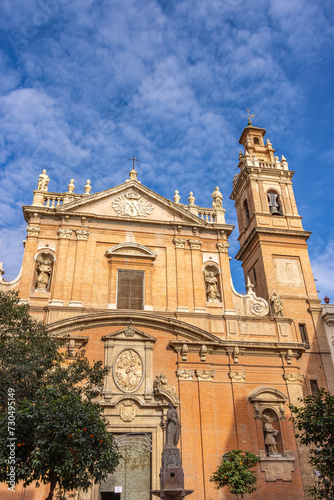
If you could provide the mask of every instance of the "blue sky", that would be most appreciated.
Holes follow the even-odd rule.
[[[251,108],[256,115],[253,124],[264,127],[279,157],[284,154],[294,175],[294,188],[299,212],[303,217],[304,229],[314,231],[308,243],[311,260],[321,300],[326,294],[334,300],[334,245],[332,164],[334,155],[333,121],[334,101],[334,11],[330,0],[256,0],[124,0],[120,1],[86,0],[2,0],[0,10],[0,223],[1,229],[0,260],[4,261],[5,279],[13,279],[20,269],[26,229],[20,206],[32,203],[32,193],[43,165],[48,168],[50,191],[65,192],[70,179],[75,178],[76,192],[82,192],[87,178],[91,179],[94,193],[125,181],[131,165],[128,159],[133,155],[140,159],[137,168],[141,182],[171,200],[176,188],[181,192],[181,202],[186,202],[191,189],[199,206],[210,206],[212,192],[217,184],[223,194],[227,222],[237,225],[235,209],[230,197],[233,176],[237,171],[240,133],[247,123],[245,108]],[[233,277],[237,291],[243,291],[244,285],[240,264],[232,260]],[[231,256],[235,255],[239,247],[236,228],[231,239]]]

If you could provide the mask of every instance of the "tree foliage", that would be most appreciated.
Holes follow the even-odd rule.
[[[224,455],[221,463],[211,477],[210,480],[216,484],[217,489],[227,486],[232,494],[243,497],[243,495],[255,491],[255,484],[257,479],[256,472],[249,470],[254,467],[255,467],[258,462],[258,457],[251,452],[239,450],[231,450],[230,452]]]
[[[107,424],[103,417],[103,409],[93,399],[101,388],[106,371],[100,361],[90,365],[86,357],[76,358],[65,364],[59,350],[63,341],[48,333],[44,324],[36,321],[30,316],[28,306],[18,304],[18,295],[12,292],[6,293],[0,292],[0,465],[0,481],[7,482],[10,468],[8,443],[15,443],[15,483],[22,480],[26,486],[32,483],[50,483],[49,500],[57,488],[60,494],[78,488],[86,490],[94,483],[105,479],[108,473],[112,473],[118,464],[120,457],[112,436],[107,430]]]
[[[297,430],[296,435],[302,445],[310,445],[310,458],[309,463],[314,467],[317,472],[317,477],[314,487],[308,492],[316,499],[334,499],[334,396],[325,390],[320,388],[317,396],[309,396],[299,400],[303,405],[299,407],[290,404],[292,415],[292,420]]]

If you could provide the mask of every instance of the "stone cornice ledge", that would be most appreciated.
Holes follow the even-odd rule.
[[[285,229],[275,228],[264,228],[255,226],[250,233],[242,245],[240,249],[237,253],[235,257],[238,261],[242,259],[242,255],[248,245],[255,235],[259,233],[264,234],[279,234],[280,236],[284,236],[288,237],[292,236],[304,238],[306,242],[312,233],[310,231],[298,230]]]

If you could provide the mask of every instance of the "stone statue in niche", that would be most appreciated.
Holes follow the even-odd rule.
[[[47,192],[48,190],[48,188],[47,187],[50,179],[46,172],[47,172],[46,169],[43,169],[42,174],[39,174],[38,186],[37,187],[38,190]]]
[[[278,434],[278,430],[275,429],[271,423],[271,418],[267,415],[262,415],[264,422],[265,444],[267,446],[269,455],[279,455],[279,453],[277,449],[277,443],[275,438]]]
[[[36,290],[46,291],[48,288],[51,279],[53,263],[53,256],[43,253],[38,256],[36,260],[37,266],[36,265],[37,273],[37,279],[35,285]]]
[[[223,196],[221,192],[219,191],[219,187],[217,186],[211,196],[212,196],[213,199],[212,206],[214,209],[217,208],[222,208]]]
[[[218,284],[217,274],[217,270],[215,275],[215,273],[212,269],[209,269],[205,270],[204,275],[204,279],[206,287],[207,302],[208,301],[219,301],[220,299],[220,295],[218,289]]]
[[[284,316],[282,303],[281,296],[274,292],[271,297],[270,299],[271,305],[272,303],[273,312],[274,316]]]
[[[180,425],[177,411],[171,402],[169,404],[169,408],[167,412],[166,431],[166,446],[177,446],[179,440],[180,434],[181,425]]]

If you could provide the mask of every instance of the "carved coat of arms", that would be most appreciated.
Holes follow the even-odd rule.
[[[113,207],[117,214],[122,216],[139,217],[146,217],[153,210],[153,206],[148,201],[141,197],[141,195],[137,193],[132,190],[128,192],[117,197],[113,202]]]

